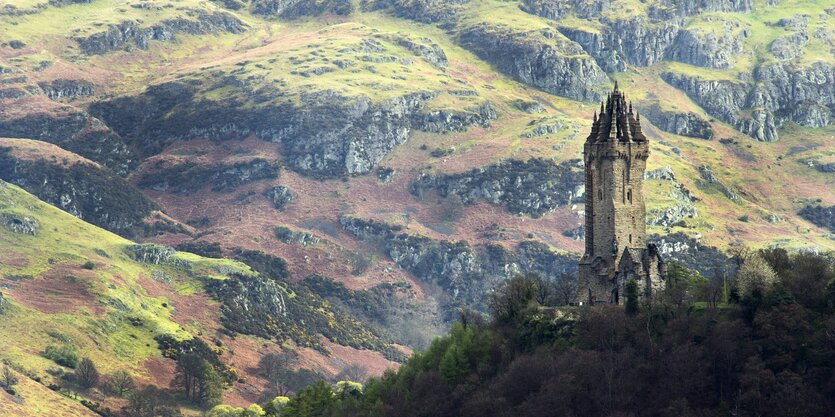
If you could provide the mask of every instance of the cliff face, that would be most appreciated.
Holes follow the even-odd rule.
[[[180,163],[169,163],[165,161],[160,161],[151,164],[151,168],[138,175],[137,183],[142,187],[150,188],[159,191],[168,191],[184,194],[194,192],[208,186],[215,192],[229,191],[243,184],[266,179],[276,179],[279,174],[279,167],[277,163],[260,158],[252,158],[251,160],[214,164],[215,165],[198,164],[188,161]]]
[[[777,130],[787,120],[812,128],[827,126],[831,121],[835,101],[833,94],[835,90],[835,66],[825,62],[815,62],[808,66],[775,62],[761,65],[756,72],[752,84],[743,80],[707,80],[696,77],[667,73],[662,75],[665,81],[682,90],[692,99],[712,114],[758,140],[769,142],[776,141],[779,137]],[[749,110],[748,114],[744,114],[743,110]]]
[[[278,58],[266,58],[237,67],[193,72],[180,80],[150,86],[143,92],[94,103],[89,110],[104,120],[139,150],[143,157],[154,156],[176,141],[198,138],[225,141],[244,138],[253,135],[263,140],[282,143],[284,161],[288,168],[312,177],[327,178],[370,173],[383,158],[409,139],[415,130],[437,133],[461,132],[474,127],[488,128],[498,115],[490,100],[484,99],[470,87],[458,85],[444,70],[448,62],[443,49],[429,39],[399,34],[382,34],[378,36],[370,34],[347,47],[335,38],[332,52],[341,59],[326,58],[312,46],[310,52],[284,57],[290,73],[277,73],[274,79],[261,74],[265,68],[277,65]],[[354,88],[344,88],[344,77],[367,78],[374,81]],[[391,87],[376,89],[382,83],[400,82],[414,76],[414,81],[400,89]],[[427,73],[432,75],[431,82],[422,82]],[[292,83],[277,77],[293,77]],[[321,87],[314,83],[325,79]],[[387,76],[395,69],[398,75]]]
[[[641,116],[649,120],[657,127],[665,131],[679,135],[707,139],[713,138],[713,130],[709,122],[693,112],[680,112],[663,110],[658,103],[641,108]]]
[[[524,32],[507,27],[484,23],[461,28],[457,41],[483,59],[495,65],[502,72],[526,84],[537,87],[549,92],[583,101],[598,101],[602,96],[602,85],[608,82],[608,78],[604,72],[591,57],[587,56],[580,45],[553,32]]]
[[[376,102],[366,96],[344,96],[333,90],[302,94],[300,103],[292,104],[280,97],[264,96],[261,108],[242,112],[244,104],[233,101],[190,101],[195,89],[187,85],[175,84],[151,88],[144,94],[95,105],[92,110],[144,149],[145,155],[153,155],[174,141],[197,137],[224,139],[242,138],[253,134],[265,140],[280,142],[285,146],[285,162],[289,168],[311,176],[326,177],[369,173],[394,148],[408,140],[413,129],[439,132],[462,131],[473,125],[487,126],[498,116],[489,104],[467,111],[422,111],[435,94],[431,91],[409,94]],[[172,110],[178,117],[169,117]]]
[[[555,282],[571,281],[570,274],[576,271],[576,256],[555,252],[542,243],[535,241],[522,241],[512,251],[498,244],[474,245],[461,241],[435,240],[427,237],[400,233],[400,229],[377,222],[344,216],[340,220],[342,227],[349,233],[362,240],[379,245],[397,265],[413,274],[421,281],[439,287],[444,293],[443,308],[446,322],[457,319],[456,314],[463,306],[486,312],[488,294],[502,282],[516,274],[525,273],[534,273],[549,281]]]
[[[712,26],[711,30],[690,27],[680,30],[671,47],[667,52],[667,56],[671,59],[703,67],[720,68],[729,68],[738,54],[743,53],[743,43],[749,34],[748,29],[743,27],[741,23],[729,20],[711,19],[706,22]]]
[[[558,165],[549,160],[534,158],[527,161],[512,160],[463,173],[450,175],[433,175],[425,173],[418,177],[411,187],[412,194],[418,195],[434,189],[442,198],[458,197],[463,203],[468,204],[482,198],[494,204],[501,205],[513,214],[525,214],[535,217],[539,217],[560,207],[584,201],[583,173],[579,170],[580,160],[575,160]]]
[[[254,14],[270,17],[295,18],[305,16],[316,16],[326,13],[331,13],[344,16],[350,14],[353,10],[353,3],[349,0],[254,0],[251,5],[251,9]]]
[[[37,139],[54,144],[91,160],[101,163],[121,175],[126,175],[136,164],[135,156],[132,151],[118,134],[114,132],[98,119],[81,110],[71,106],[60,106],[47,110],[24,114],[13,113],[14,105],[8,105],[9,114],[4,114],[4,109],[0,105],[0,136],[5,137]]]
[[[31,160],[15,157],[10,148],[4,148],[0,143],[0,179],[19,186],[46,202],[90,223],[124,236],[131,237],[142,233],[144,219],[159,208],[138,190],[123,179],[106,169],[97,167],[88,161],[65,164],[49,162],[46,154],[40,159]]]
[[[118,24],[111,25],[104,31],[82,38],[76,39],[81,50],[88,54],[103,54],[111,51],[122,50],[130,50],[135,47],[141,49],[148,49],[150,41],[172,41],[178,33],[189,34],[208,34],[221,32],[238,33],[246,30],[246,25],[240,20],[229,13],[221,12],[209,13],[202,11],[194,11],[195,19],[181,18],[176,18],[165,20],[149,27],[142,27],[140,22],[132,21],[124,21]]]

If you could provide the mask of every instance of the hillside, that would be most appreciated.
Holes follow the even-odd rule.
[[[1,302],[0,338],[4,345],[0,359],[16,371],[22,380],[19,399],[3,393],[1,415],[74,415],[90,415],[76,402],[47,387],[64,392],[79,391],[61,378],[75,367],[51,357],[48,352],[59,348],[79,358],[90,357],[103,375],[127,370],[140,385],[150,384],[167,388],[174,374],[176,352],[193,339],[205,341],[224,368],[233,374],[224,401],[244,406],[256,401],[267,383],[255,370],[259,358],[270,352],[297,351],[302,366],[321,370],[328,379],[350,365],[362,366],[363,372],[379,373],[388,363],[381,354],[366,349],[386,351],[379,336],[300,287],[293,288],[274,275],[269,279],[236,260],[206,258],[152,244],[137,244],[86,223],[33,197],[14,185],[0,181],[0,274]],[[272,295],[280,300],[283,311],[264,312],[260,320],[275,321],[281,328],[279,333],[260,332],[246,325],[236,309],[239,303],[252,303],[253,294],[236,294],[234,285],[257,285],[262,297]],[[124,401],[107,395],[104,389],[84,394],[89,399],[117,409]],[[320,337],[320,332],[336,342],[357,347],[340,346]],[[307,328],[297,328],[299,322],[307,321]],[[263,301],[260,308],[268,309],[269,301]],[[322,320],[331,323],[317,330]]]
[[[413,356],[404,366],[362,386],[316,384],[267,412],[269,417],[348,416],[606,416],[619,415],[642,416],[831,416],[834,353],[831,334],[835,327],[835,265],[833,255],[790,254],[781,248],[743,254],[741,271],[729,280],[730,297],[717,303],[703,281],[684,268],[672,273],[668,288],[650,301],[633,298],[625,307],[543,308],[543,288],[535,281],[520,276],[509,281],[494,296],[491,321],[464,315],[446,336],[436,339],[427,350]]]
[[[115,297],[108,286],[135,289],[133,303],[144,297],[202,297],[187,319],[159,309],[152,313],[180,337],[199,336],[233,345],[248,381],[225,391],[235,406],[254,402],[265,381],[246,368],[287,342],[302,353],[300,367],[334,377],[353,364],[375,376],[446,331],[463,308],[486,312],[489,295],[511,276],[538,274],[569,293],[584,239],[582,145],[600,102],[616,80],[638,111],[652,150],[645,180],[648,231],[667,259],[679,259],[708,277],[728,275],[727,252],[743,246],[824,252],[835,249],[835,125],[835,8],[826,0],[71,0],[0,0],[0,178],[67,213],[31,203],[48,214],[18,212],[37,217],[40,224],[67,223],[96,235],[68,253],[45,226],[35,238],[13,234],[17,255],[0,259],[0,281],[15,282],[10,276],[59,279],[48,291],[77,287],[62,280],[68,275],[95,281],[85,298]],[[155,268],[127,258],[124,239],[170,247],[203,268],[164,266],[184,288],[156,288]],[[257,280],[207,286],[206,272],[225,262],[244,262],[259,274]],[[152,378],[142,359],[160,354],[149,332],[125,360],[137,377]],[[282,311],[274,298],[260,296],[264,284],[270,294],[301,294],[292,319],[267,322]],[[106,359],[110,343],[77,330],[70,336]],[[45,370],[40,345],[27,348],[35,370]],[[56,272],[47,261],[67,252],[72,264]],[[256,311],[221,306],[223,298],[248,302]],[[11,290],[3,290],[16,308],[24,308]],[[97,264],[93,271],[80,268],[88,258]],[[225,331],[249,336],[226,340]],[[102,359],[105,369],[122,361]]]

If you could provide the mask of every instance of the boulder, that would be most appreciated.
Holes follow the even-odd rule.
[[[40,227],[40,223],[33,217],[11,213],[2,213],[0,216],[0,224],[15,233],[36,236]]]
[[[266,190],[264,194],[273,204],[276,209],[283,210],[288,204],[293,202],[298,196],[286,186],[275,186]]]

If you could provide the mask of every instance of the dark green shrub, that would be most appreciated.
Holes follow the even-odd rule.
[[[52,360],[59,365],[74,369],[78,366],[79,359],[75,350],[71,345],[48,345],[45,350],[43,356],[48,359]]]

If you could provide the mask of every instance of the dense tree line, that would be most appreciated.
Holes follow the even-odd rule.
[[[345,392],[320,383],[301,391],[278,410],[267,410],[268,414],[285,417],[366,416],[628,416],[831,416],[835,410],[835,257],[804,253],[790,254],[781,249],[736,252],[737,273],[726,280],[709,279],[675,264],[668,290],[650,302],[632,299],[627,309],[619,307],[545,309],[538,301],[542,283],[525,276],[514,278],[492,297],[493,318],[488,323],[476,314],[463,313],[448,335],[434,341],[425,352],[414,355],[400,370],[369,381],[364,390]]]

